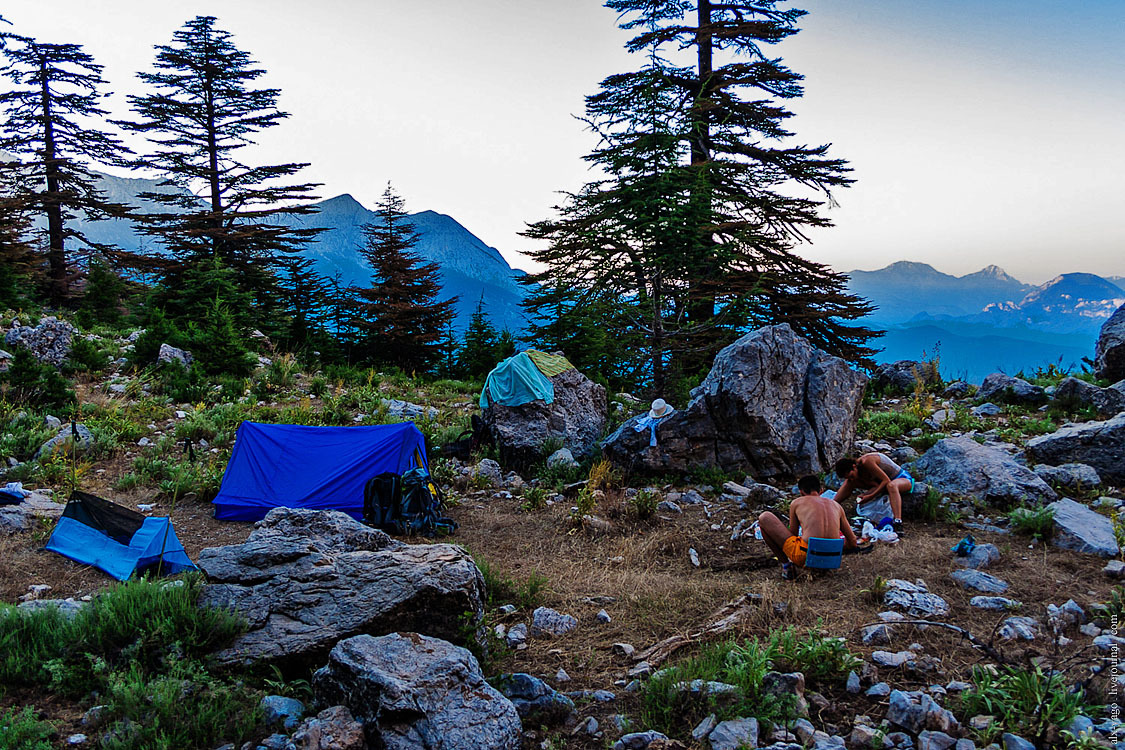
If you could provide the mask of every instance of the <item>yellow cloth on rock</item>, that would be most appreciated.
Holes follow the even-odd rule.
[[[538,370],[546,377],[552,377],[575,367],[563,356],[550,354],[535,350],[530,349],[525,352],[535,365]]]

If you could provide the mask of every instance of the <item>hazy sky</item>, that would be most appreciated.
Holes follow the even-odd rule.
[[[839,194],[830,215],[838,226],[815,233],[803,253],[841,270],[877,268],[900,259],[925,261],[946,272],[964,274],[994,262],[1022,280],[1037,283],[1067,270],[1125,275],[1125,228],[1122,185],[1125,164],[1125,0],[809,0],[802,32],[775,49],[792,68],[806,75],[806,97],[793,105],[798,141],[833,144],[833,154],[851,161],[858,184]],[[302,178],[324,183],[322,197],[348,192],[370,207],[390,179],[413,211],[432,209],[452,216],[519,267],[531,242],[517,235],[526,223],[547,217],[561,190],[576,189],[591,176],[581,158],[595,143],[575,117],[602,77],[640,65],[620,48],[627,35],[615,28],[615,15],[595,0],[440,0],[407,3],[382,0],[179,0],[5,0],[2,12],[16,30],[45,42],[80,42],[106,68],[115,114],[125,114],[124,93],[137,91],[136,71],[151,67],[154,45],[170,43],[173,32],[194,15],[212,14],[269,73],[262,81],[282,89],[281,106],[292,118],[260,136],[257,162],[310,161]]]

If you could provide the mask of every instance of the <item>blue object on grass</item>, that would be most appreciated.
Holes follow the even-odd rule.
[[[812,537],[808,541],[804,567],[815,569],[838,569],[841,565],[844,542],[842,538],[831,539]]]

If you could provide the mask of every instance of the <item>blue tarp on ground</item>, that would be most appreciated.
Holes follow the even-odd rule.
[[[483,410],[491,404],[499,404],[507,406],[517,406],[537,400],[542,400],[550,405],[554,399],[554,388],[552,383],[540,370],[525,351],[501,361],[488,375],[478,404]]]
[[[330,427],[264,424],[245,421],[238,428],[235,445],[218,494],[214,500],[215,518],[222,520],[259,521],[273,507],[284,507],[339,510],[362,520],[364,486],[368,480],[383,472],[402,473],[419,465],[428,470],[424,437],[412,422],[378,426]]]
[[[125,545],[102,531],[73,518],[64,516],[60,518],[45,548],[77,562],[97,567],[118,580],[127,580],[135,571],[157,565],[162,557],[161,572],[168,575],[196,568],[186,553],[167,517],[147,517]]]

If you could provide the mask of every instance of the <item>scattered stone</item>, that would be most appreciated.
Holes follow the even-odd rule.
[[[909,360],[901,360],[896,362],[879,365],[872,374],[871,389],[873,393],[896,394],[905,394],[912,393],[920,382],[923,386],[931,386],[941,384],[940,376],[933,362],[921,362]]]
[[[302,702],[293,698],[276,695],[270,695],[262,698],[260,705],[264,713],[264,718],[268,724],[280,723],[287,732],[295,729],[303,717],[306,709]]]
[[[953,571],[949,576],[966,589],[972,589],[988,594],[1003,594],[1010,586],[1004,581],[983,571],[972,569]]]
[[[612,620],[610,616],[606,610],[602,609],[597,613],[596,618],[599,623],[605,624],[609,624]]]
[[[985,401],[999,401],[1003,403],[1030,405],[1039,405],[1047,402],[1047,397],[1042,387],[1033,385],[1022,379],[997,372],[989,375],[985,378],[977,393],[978,398]]]
[[[1015,461],[1004,451],[998,448],[979,444],[970,437],[943,438],[914,463],[914,469],[941,492],[947,494],[977,497],[989,504],[1007,507],[1057,499],[1057,493],[1031,470]]]
[[[1106,388],[1101,388],[1091,383],[1072,377],[1068,377],[1059,383],[1051,397],[1056,401],[1070,407],[1093,407],[1100,417],[1110,417],[1125,410],[1125,388],[1121,388],[1117,385]]]
[[[191,353],[181,349],[172,346],[166,343],[162,343],[158,351],[157,360],[157,364],[166,364],[174,361],[179,362],[182,366],[186,368],[190,367],[194,359]]]
[[[758,742],[759,727],[756,718],[739,718],[720,722],[708,736],[711,750],[739,750],[739,748],[757,748]]]
[[[974,607],[987,610],[1002,611],[1010,610],[1022,606],[1021,602],[1009,598],[997,596],[973,596],[970,601],[970,605]]]
[[[1074,463],[1069,463],[1056,467],[1041,464],[1035,465],[1034,472],[1049,483],[1073,492],[1079,492],[1088,491],[1100,485],[1101,481],[1096,470],[1086,464]]]
[[[986,402],[971,409],[972,414],[977,417],[992,417],[1001,415],[1003,411],[1000,407],[990,402]]]
[[[598,733],[600,725],[596,718],[592,716],[588,716],[579,722],[575,726],[571,731],[571,736],[584,735],[592,737]]]
[[[14,347],[18,346],[28,349],[37,360],[57,368],[61,366],[70,354],[73,336],[76,330],[72,325],[53,316],[41,318],[38,325],[33,328],[29,326],[21,326],[18,321],[13,321],[12,327],[5,336],[4,341],[6,345]],[[14,359],[9,354],[7,359]]]
[[[1031,641],[1035,639],[1038,633],[1039,624],[1034,618],[1023,616],[1008,617],[1002,624],[998,631],[1000,638],[1006,640],[1017,639]]]
[[[667,742],[669,738],[662,733],[650,730],[650,731],[632,733],[624,735],[614,744],[612,750],[647,750],[651,744],[658,741]]]
[[[922,706],[913,702],[907,694],[895,689],[889,694],[888,703],[887,720],[891,723],[900,727],[912,734],[916,734],[923,729],[925,721],[925,712]]]
[[[1000,551],[996,545],[989,543],[976,544],[968,555],[954,557],[954,563],[962,567],[980,570],[988,567],[994,562],[1000,561]]]
[[[1100,378],[1114,382],[1125,379],[1125,305],[1121,305],[1102,325],[1095,346],[1095,374]]]
[[[854,724],[848,743],[851,747],[863,748],[871,748],[876,746],[882,734],[879,730],[864,724]]]
[[[570,675],[566,672],[564,668],[560,667],[556,673],[555,678],[556,682],[563,683],[571,681]]]
[[[887,582],[888,588],[884,595],[884,603],[903,610],[912,616],[921,618],[938,617],[948,614],[950,605],[940,596],[928,592],[923,582],[913,583],[900,579],[892,579]]]
[[[636,432],[637,417],[627,422],[605,440],[604,451],[611,460],[633,472],[665,474],[707,467],[727,471],[748,470],[758,479],[824,472],[851,448],[867,378],[840,359],[816,349],[784,323],[752,331],[719,352],[711,370],[685,407],[660,422],[657,432],[658,446],[649,448],[649,431]]]
[[[1053,433],[1036,437],[1028,441],[1025,449],[1028,458],[1036,462],[1057,465],[1073,462],[1085,464],[1094,468],[1102,481],[1118,485],[1125,485],[1125,462],[1120,459],[1125,453],[1125,411],[1105,421],[1093,421],[1063,427]]]
[[[848,693],[857,694],[861,691],[861,684],[859,675],[854,671],[850,671],[847,677],[846,684],[846,689]]]
[[[504,674],[493,681],[493,685],[512,702],[522,721],[529,726],[547,725],[552,726],[563,723],[575,712],[575,705],[571,699],[557,692],[543,681],[526,673]]]
[[[909,661],[914,657],[913,653],[909,651],[891,652],[881,650],[872,652],[871,657],[872,661],[877,665],[883,667],[896,668],[901,666]]]
[[[693,488],[694,489],[689,489],[680,495],[680,502],[690,505],[704,504],[704,499],[700,492]]]
[[[891,625],[887,624],[878,624],[865,627],[861,630],[861,638],[864,645],[885,645],[891,642],[893,634],[893,629]]]
[[[520,750],[522,725],[514,705],[485,681],[475,658],[466,650],[438,639],[413,633],[394,633],[379,637],[360,635],[339,642],[331,651],[328,664],[313,675],[314,694],[320,704],[344,705],[364,727],[370,743],[388,750],[429,747],[435,750],[461,748]]]
[[[27,611],[30,610],[53,608],[57,609],[62,615],[68,619],[73,619],[78,613],[83,608],[87,605],[87,601],[82,601],[71,598],[64,599],[38,599],[22,602],[17,605],[18,609]]]
[[[39,519],[55,520],[60,517],[65,506],[64,504],[56,503],[49,497],[39,492],[31,492],[22,502],[12,505],[0,505],[0,533],[11,533],[30,530],[38,526]]]
[[[58,450],[70,450],[72,445],[77,452],[84,453],[94,446],[94,436],[84,424],[76,424],[73,429],[69,424],[62,427],[56,435],[41,445],[34,455],[36,462]],[[77,442],[74,444],[74,432],[77,436]]]
[[[971,386],[963,380],[957,380],[948,384],[943,391],[942,396],[949,399],[962,399],[968,396]]]
[[[792,702],[792,715],[803,717],[808,717],[808,702],[805,697],[805,679],[803,673],[799,672],[785,673],[769,672],[763,677],[761,688],[763,695],[769,695]]]
[[[865,695],[872,697],[885,697],[889,696],[891,689],[887,683],[883,682],[880,682],[873,685],[866,691]]]
[[[1120,552],[1114,534],[1112,520],[1069,498],[1064,498],[1053,503],[1049,506],[1054,512],[1054,530],[1051,541],[1054,546],[1105,557],[1114,557]]]
[[[577,620],[572,616],[560,613],[547,607],[542,606],[533,611],[530,632],[533,637],[554,637],[564,635],[574,630],[578,624]]]
[[[1002,738],[1003,750],[1036,750],[1035,745],[1029,741],[1011,733],[1003,733]]]
[[[695,567],[700,567],[700,560],[699,556],[697,552],[694,548],[689,548],[689,557],[691,564]]]
[[[708,696],[712,697],[733,696],[741,694],[741,690],[737,686],[721,682],[696,679],[694,680],[674,683],[670,688],[670,692],[698,696]]]
[[[939,731],[927,731],[919,732],[918,741],[918,750],[948,750],[957,742],[954,738],[943,732]]]
[[[1117,579],[1125,578],[1125,562],[1118,560],[1112,560],[1108,562],[1103,570],[1103,574],[1110,578]]]
[[[501,487],[503,484],[503,475],[499,463],[492,459],[481,459],[472,473],[474,477],[484,477],[494,487]]]
[[[79,733],[68,736],[66,741],[67,745],[74,746],[85,744],[88,740],[87,735]]]
[[[635,655],[635,648],[633,645],[626,643],[615,643],[612,647],[613,654],[630,660]]]
[[[306,719],[290,738],[291,745],[286,747],[294,750],[367,750],[363,724],[357,721],[345,706],[333,706],[322,711],[313,718]]]
[[[1110,634],[1106,633],[1098,636],[1093,639],[1093,645],[1100,650],[1107,652],[1120,651],[1121,647],[1125,645],[1125,638]]]
[[[657,504],[657,510],[665,512],[677,513],[682,513],[682,508],[674,502],[667,500],[663,500]]]
[[[386,408],[388,416],[400,420],[419,420],[425,418],[433,419],[438,416],[439,410],[433,407],[426,407],[413,403],[396,399],[383,399],[382,403]]]
[[[578,468],[579,464],[569,449],[564,447],[557,450],[550,455],[546,461],[548,467],[553,468],[574,469]]]
[[[231,609],[245,616],[250,630],[217,655],[223,663],[320,659],[338,640],[360,632],[418,631],[455,641],[465,637],[463,613],[470,612],[476,622],[483,617],[484,581],[472,558],[459,546],[443,544],[406,545],[339,512],[275,507],[256,525],[244,544],[202,549],[197,561],[210,582],[203,590],[199,604]]]
[[[509,647],[516,648],[526,644],[528,636],[528,627],[524,622],[513,626],[507,631],[506,639]]]
[[[712,713],[703,719],[692,731],[692,736],[696,741],[700,741],[704,738],[708,736],[717,724],[717,719],[716,715]]]

